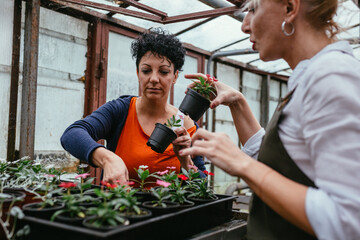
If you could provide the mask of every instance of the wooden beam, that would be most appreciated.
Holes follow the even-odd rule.
[[[121,0],[121,2],[126,3],[129,5],[130,5],[137,8],[148,12],[159,16],[162,17],[166,17],[168,16],[167,13],[161,11],[153,8],[146,5],[133,0]]]
[[[231,14],[234,12],[239,10],[241,8],[239,8],[235,6],[233,7],[228,7],[211,10],[204,11],[193,13],[185,14],[169,17],[163,19],[162,23],[165,24],[173,23],[177,22],[181,22],[185,21],[198,19],[203,18],[211,17],[215,17],[223,15]]]
[[[84,6],[91,7],[115,13],[117,13],[138,18],[147,20],[155,22],[162,22],[162,18],[161,17],[146,13],[131,10],[118,7],[112,6],[106,4],[102,4],[83,0],[62,0],[59,2],[67,2]]]
[[[8,130],[7,149],[7,161],[12,161],[16,160],[15,157],[16,128],[17,113],[18,95],[19,76],[20,54],[21,25],[21,21],[22,15],[21,16],[22,6],[22,0],[14,0],[13,33],[12,59],[11,70],[11,80],[10,91],[9,114]]]
[[[41,0],[28,0],[26,3],[25,19],[24,42],[24,50],[23,73],[22,95],[20,139],[20,157],[28,156],[33,159],[34,155],[35,128],[36,112],[37,79],[38,57],[39,31],[40,1]]]

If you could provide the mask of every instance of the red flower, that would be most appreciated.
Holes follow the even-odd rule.
[[[73,182],[61,182],[59,185],[59,187],[66,188],[76,187],[77,184]]]
[[[136,183],[133,181],[127,181],[126,184],[130,186],[130,185],[134,185]]]
[[[101,181],[100,183],[102,183],[100,184],[109,188],[115,188],[119,185],[115,184],[112,184],[105,181]]]
[[[210,172],[209,172],[206,170],[204,170],[203,173],[207,175],[214,176],[214,173]]]
[[[177,176],[179,177],[177,178],[181,178],[180,179],[185,181],[186,180],[189,178],[185,176],[186,175],[181,174]]]

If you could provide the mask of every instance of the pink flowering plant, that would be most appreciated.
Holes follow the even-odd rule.
[[[140,208],[140,203],[135,195],[138,191],[137,189],[132,189],[125,185],[120,187],[116,188],[117,192],[115,195],[116,197],[111,202],[111,204],[113,204],[115,209],[118,209],[120,213],[124,213],[126,215],[141,215],[142,212]]]
[[[157,199],[152,201],[153,205],[151,206],[155,207],[159,206],[160,207],[166,207],[166,200],[170,199],[171,195],[169,193],[169,189],[168,187],[172,184],[161,180],[157,180],[156,183],[161,187],[151,188],[151,191],[152,195]]]
[[[87,178],[91,175],[88,173],[81,173],[83,174],[79,174],[73,178],[79,180],[77,187],[80,192],[80,196],[83,196],[84,192],[85,191],[91,188],[92,184],[94,180],[94,178],[93,177]]]
[[[155,177],[155,175],[154,173],[150,174],[150,172],[148,168],[148,166],[144,165],[140,165],[138,169],[134,168],[139,178],[139,180],[133,179],[131,180],[139,184],[141,192],[142,191],[149,191],[144,186],[148,184],[153,182],[151,182],[146,180],[150,177]]]
[[[170,183],[170,185],[168,186],[170,189],[174,189],[175,187],[175,183],[178,178],[176,171],[176,167],[172,166],[171,167],[167,167],[167,169],[163,171],[160,171],[155,173],[155,177],[159,179],[160,180]]]

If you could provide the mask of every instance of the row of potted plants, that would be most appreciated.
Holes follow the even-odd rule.
[[[17,234],[25,234],[28,230],[26,226],[15,233],[15,226],[16,220],[24,215],[77,225],[103,230],[107,230],[115,226],[124,226],[152,216],[157,216],[169,211],[177,211],[183,208],[192,206],[200,201],[209,201],[216,200],[217,196],[207,187],[207,178],[199,178],[199,173],[194,166],[187,172],[184,168],[182,174],[177,174],[174,167],[169,167],[161,172],[150,173],[147,166],[140,166],[136,169],[139,179],[129,181],[127,185],[121,187],[115,183],[102,182],[100,187],[93,185],[94,178],[89,177],[89,173],[84,172],[84,168],[79,168],[79,174],[69,181],[61,182],[61,172],[54,169],[44,169],[40,165],[34,164],[27,158],[14,163],[0,163],[1,185],[0,202],[2,215],[8,217],[1,220],[3,231],[9,240]],[[5,209],[3,204],[11,198],[10,205]],[[154,181],[158,187],[147,188]],[[135,183],[140,187],[134,188]],[[208,175],[213,174],[205,171]]]

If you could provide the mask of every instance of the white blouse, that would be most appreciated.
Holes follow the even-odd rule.
[[[288,90],[290,91],[296,88],[291,100],[283,109],[284,119],[279,125],[279,135],[287,152],[299,167],[312,180],[319,189],[309,188],[306,197],[306,214],[316,234],[318,239],[360,239],[360,90],[360,62],[352,55],[352,49],[346,41],[340,41],[327,46],[312,58],[301,62],[297,65],[288,81]],[[264,129],[261,129],[245,143],[243,151],[256,159],[264,133]]]

